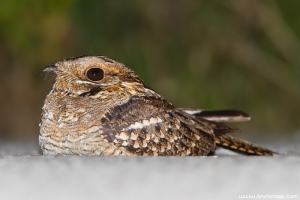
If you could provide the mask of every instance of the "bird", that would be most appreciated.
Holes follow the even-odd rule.
[[[39,142],[43,155],[114,156],[203,156],[214,155],[216,148],[222,148],[246,155],[274,156],[276,153],[268,149],[228,134],[239,130],[226,123],[231,122],[247,121],[251,119],[247,113],[237,110],[206,110],[183,108],[177,108],[154,90],[144,84],[143,80],[132,70],[124,65],[105,56],[78,56],[61,60],[46,67],[43,71],[56,74],[55,82],[43,105],[40,125]]]

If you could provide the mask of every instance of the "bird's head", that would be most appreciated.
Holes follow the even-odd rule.
[[[89,94],[89,95],[98,91],[117,92],[125,92],[130,93],[134,95],[135,92],[141,92],[144,88],[144,83],[133,71],[122,64],[103,56],[81,56],[62,60],[55,63],[49,66],[44,69],[45,72],[55,72],[57,76],[56,75],[56,80],[54,85],[54,89],[60,91],[68,93],[74,95],[82,95]]]

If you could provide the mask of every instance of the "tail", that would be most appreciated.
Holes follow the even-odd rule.
[[[239,130],[225,123],[228,122],[237,122],[248,121],[252,118],[248,114],[242,111],[236,110],[216,110],[218,111],[210,110],[196,110],[184,108],[179,109],[199,119],[213,129],[215,136],[215,142],[217,147],[221,147],[241,154],[250,155],[273,156],[279,154],[267,149],[251,143],[247,141],[233,137],[234,136],[227,135],[227,133],[235,132],[239,131]],[[209,155],[214,155],[214,151],[210,151]]]
[[[272,156],[277,155],[279,154],[267,149],[251,143],[247,141],[240,139],[234,137],[226,134],[225,135],[221,135],[216,137],[215,140],[216,146],[220,147],[239,153],[247,155],[251,155],[268,156]]]

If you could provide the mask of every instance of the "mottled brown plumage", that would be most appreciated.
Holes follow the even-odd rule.
[[[206,111],[176,108],[153,90],[145,86],[143,82],[133,71],[122,64],[102,56],[81,56],[60,61],[47,67],[44,71],[56,73],[56,81],[51,91],[46,98],[41,118],[39,142],[44,155],[129,155],[152,156],[201,156],[206,155],[215,149],[216,145],[236,151],[252,155],[273,155],[273,152],[225,134],[238,130],[222,122],[231,121],[241,121],[250,119],[245,113],[238,111]]]

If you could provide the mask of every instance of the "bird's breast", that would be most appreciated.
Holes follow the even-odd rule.
[[[96,104],[92,99],[86,98],[84,100],[81,98],[60,97],[56,94],[50,94],[45,101],[40,126],[40,133],[39,140],[43,153],[47,155],[122,155],[125,153],[109,143],[103,135],[103,128],[101,119],[105,113],[110,109],[105,105],[98,102]]]

